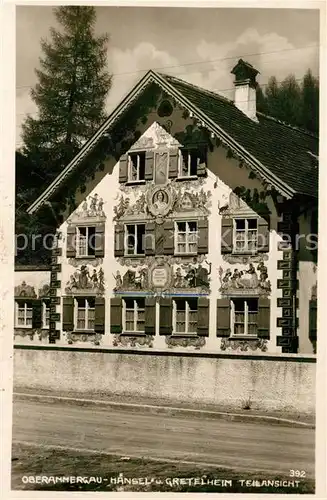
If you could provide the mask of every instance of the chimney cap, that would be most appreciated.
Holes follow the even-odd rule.
[[[254,84],[256,83],[256,77],[258,73],[259,75],[259,71],[254,68],[251,64],[247,62],[242,59],[239,59],[238,63],[235,65],[231,71],[231,73],[235,75],[235,83],[238,84],[244,83],[245,81],[249,81]]]

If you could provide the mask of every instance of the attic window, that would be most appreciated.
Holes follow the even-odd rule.
[[[128,161],[128,182],[136,182],[145,180],[145,160],[146,156],[145,152],[138,152],[129,154]]]

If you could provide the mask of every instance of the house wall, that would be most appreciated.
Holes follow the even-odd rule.
[[[198,348],[205,352],[238,352],[242,351],[276,353],[282,353],[282,347],[278,345],[277,339],[282,333],[282,326],[277,326],[278,320],[283,315],[282,310],[277,304],[278,298],[282,298],[282,290],[277,287],[278,280],[283,278],[283,271],[278,268],[278,261],[283,260],[283,252],[278,246],[282,239],[278,232],[278,224],[282,219],[277,213],[272,199],[263,182],[253,176],[249,169],[240,165],[239,160],[229,156],[225,148],[217,145],[213,138],[213,151],[209,152],[207,160],[208,176],[201,180],[197,180],[169,183],[176,197],[181,197],[186,193],[193,195],[203,190],[206,199],[202,213],[207,217],[209,228],[209,240],[208,251],[202,264],[208,268],[207,262],[211,264],[209,301],[210,305],[209,335],[205,340],[205,345],[196,345],[192,344],[168,346],[165,337],[158,335],[159,303],[156,305],[157,327],[155,336],[151,341],[151,348],[172,350],[176,352],[193,351]],[[251,261],[257,267],[258,259],[247,258],[245,262],[230,262],[221,254],[221,232],[222,216],[219,209],[230,203],[230,195],[233,190],[243,186],[252,191],[256,190],[266,196],[264,200],[270,210],[270,223],[269,252],[262,256],[271,286],[270,297],[270,338],[257,346],[245,342],[225,344],[216,334],[216,307],[217,299],[221,298],[221,273],[225,273],[227,269],[246,271]],[[117,259],[114,255],[114,226],[120,200],[128,198],[132,207],[142,195],[147,196],[149,185],[143,186],[123,187],[119,182],[119,163],[110,158],[105,161],[103,170],[96,173],[83,189],[77,189],[76,196],[77,208],[59,228],[58,255],[54,258],[57,267],[56,276],[56,293],[58,302],[55,307],[57,339],[56,344],[62,347],[72,343],[63,330],[62,319],[63,303],[62,298],[66,293],[66,287],[74,273],[78,272],[82,264],[87,265],[90,273],[101,268],[104,274],[105,292],[105,332],[95,344],[105,347],[114,346],[117,339],[110,332],[110,300],[113,296],[116,283],[115,276],[118,270],[123,277],[127,270],[140,271],[145,263],[146,267],[157,257],[139,262],[126,259]],[[66,256],[67,234],[70,219],[78,220],[78,213],[82,212],[85,199],[90,200],[96,195],[104,201],[103,209],[105,214],[105,256],[91,261],[82,261]],[[152,150],[158,152],[169,149],[177,138],[182,141],[186,131],[193,127],[193,119],[183,117],[182,111],[176,107],[169,120],[152,113],[146,123],[137,125],[141,135],[141,140],[152,141]],[[299,316],[300,352],[312,352],[312,345],[308,339],[307,324],[307,297],[304,283],[299,290]],[[87,347],[93,344],[94,338],[76,335],[72,344],[76,347]],[[150,127],[155,120],[169,130],[170,139],[162,138],[155,127]],[[300,263],[299,280],[309,275],[313,281],[311,267],[306,263]],[[179,259],[169,258],[169,265],[174,274],[181,263]],[[136,215],[136,220],[143,220],[147,211],[146,205],[144,211]],[[136,341],[135,348],[146,349],[148,344],[139,345]]]
[[[241,411],[247,403],[253,409],[265,411],[287,411],[313,415],[315,410],[315,356],[281,355],[233,355],[219,354],[210,356],[204,353],[180,353],[177,357],[173,353],[150,351],[145,354],[117,349],[109,351],[95,349],[50,348],[44,349],[16,347],[14,353],[14,389],[20,392],[25,388],[39,390],[59,391],[63,393],[78,392],[81,396],[91,394],[111,397],[115,395],[156,398],[174,403],[192,403],[214,404],[223,409],[227,407],[236,411]]]

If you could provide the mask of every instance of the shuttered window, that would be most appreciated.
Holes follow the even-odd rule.
[[[173,334],[197,334],[197,321],[198,313],[197,298],[177,298],[173,300]]]
[[[145,298],[124,298],[123,301],[123,330],[126,332],[144,332],[145,324]]]
[[[197,253],[198,234],[197,221],[175,221],[175,254],[182,254]]]
[[[32,301],[16,301],[15,308],[15,325],[16,327],[25,328],[32,328],[33,306],[33,305]]]

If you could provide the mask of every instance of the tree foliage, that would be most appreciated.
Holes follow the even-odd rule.
[[[304,76],[300,83],[295,79],[294,75],[290,75],[284,79],[281,83],[278,83],[276,77],[272,76],[264,90],[258,85],[257,90],[257,109],[262,112],[285,122],[305,129],[315,134],[319,134],[319,80],[313,76],[310,68]]]
[[[30,94],[38,109],[38,117],[28,116],[22,127],[23,147],[16,154],[16,234],[26,234],[29,238],[34,234],[55,229],[53,220],[49,221],[45,215],[27,216],[26,211],[27,207],[62,170],[76,154],[85,141],[91,137],[107,117],[105,111],[105,101],[111,86],[112,77],[107,70],[107,35],[95,36],[96,13],[93,6],[61,6],[53,10],[59,27],[50,29],[50,40],[41,40],[42,54],[39,61],[39,68],[35,70],[38,81]],[[41,261],[35,252],[30,253],[24,250],[24,261],[31,263],[34,260]],[[23,258],[23,252],[18,256]]]

